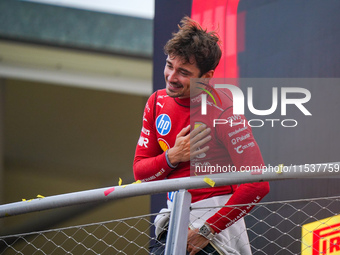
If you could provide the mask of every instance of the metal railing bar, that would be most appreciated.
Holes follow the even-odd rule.
[[[245,183],[269,181],[288,179],[317,178],[335,176],[340,176],[340,173],[333,169],[339,169],[340,162],[333,163],[323,163],[323,171],[304,171],[306,165],[293,166],[286,166],[284,171],[275,172],[265,169],[253,171],[237,172],[212,174],[174,179],[148,182],[103,188],[64,194],[35,199],[29,202],[24,201],[2,205],[0,205],[0,218],[27,213],[32,212],[62,207],[97,202],[114,200],[129,197],[162,193],[184,189],[193,189],[211,187],[205,178],[208,178],[214,182],[215,186],[232,185]],[[302,169],[297,172],[296,169]]]

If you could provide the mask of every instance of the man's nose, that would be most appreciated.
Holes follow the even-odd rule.
[[[168,75],[168,81],[171,82],[177,82],[178,80],[178,79],[177,75],[175,71],[171,71]]]

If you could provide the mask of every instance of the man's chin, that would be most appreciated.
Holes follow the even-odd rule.
[[[169,97],[176,98],[181,96],[181,93],[177,92],[174,92],[170,90],[167,88],[166,87],[166,92]]]

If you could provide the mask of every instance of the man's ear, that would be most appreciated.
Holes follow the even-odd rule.
[[[203,75],[202,76],[201,78],[212,78],[214,74],[214,70],[211,70],[207,72]]]

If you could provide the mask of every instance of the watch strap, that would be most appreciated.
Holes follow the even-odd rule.
[[[204,224],[204,226],[203,224],[201,228],[200,228],[198,233],[203,236],[209,240],[212,240],[214,238],[214,234],[213,234],[209,225],[208,224]]]

